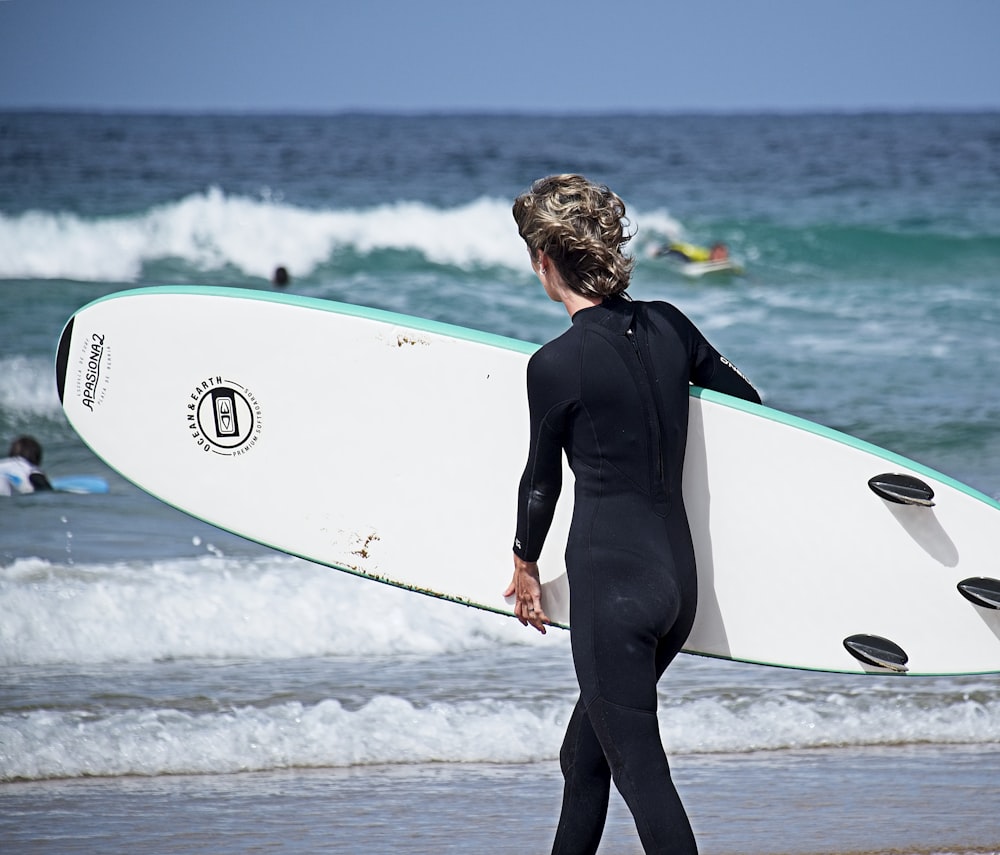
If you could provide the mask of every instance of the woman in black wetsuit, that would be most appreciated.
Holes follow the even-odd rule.
[[[547,296],[565,306],[573,321],[570,329],[532,355],[527,375],[530,422],[529,457],[519,485],[513,579],[505,595],[516,597],[515,613],[522,623],[545,631],[537,562],[560,493],[563,451],[575,476],[574,513],[565,554],[570,584],[571,644],[580,691],[559,756],[565,780],[561,815],[552,852],[562,855],[596,852],[603,830],[612,778],[628,805],[646,853],[695,853],[697,848],[688,819],[673,784],[658,730],[656,682],[688,637],[698,600],[695,558],[681,490],[691,383],[758,402],[757,392],[678,309],[667,303],[632,301],[625,296],[633,261],[621,252],[629,238],[624,202],[612,191],[573,174],[540,179],[514,202],[513,215]]]

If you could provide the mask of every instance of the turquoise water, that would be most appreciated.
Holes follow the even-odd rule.
[[[515,852],[550,838],[560,787],[554,761],[574,690],[565,633],[532,639],[516,623],[369,584],[265,550],[197,523],[139,493],[95,459],[61,417],[52,364],[61,325],[85,302],[126,288],[190,283],[271,290],[270,274],[279,263],[292,273],[291,293],[381,308],[541,343],[566,328],[565,313],[541,294],[510,218],[510,200],[534,178],[556,171],[580,171],[622,193],[634,224],[635,296],[674,301],[756,383],[769,405],[876,443],[1000,498],[1000,114],[989,114],[516,117],[502,116],[191,116],[0,114],[0,437],[28,431],[43,440],[50,474],[105,476],[112,489],[104,496],[34,496],[0,506],[0,782],[0,842],[6,851],[88,851],[107,838],[162,851],[246,851],[247,822],[258,842],[288,851],[478,851],[509,823],[503,810],[482,805],[498,792],[521,817],[540,804]],[[994,769],[1000,746],[1000,689],[992,678],[905,680],[786,672],[683,657],[661,687],[661,726],[705,852],[1000,851]],[[744,277],[688,281],[651,252],[670,238],[726,242],[747,267]],[[639,851],[627,817],[618,810],[602,854]],[[894,806],[868,823],[864,804],[874,791]],[[189,834],[172,829],[171,810],[188,797]],[[328,815],[334,803],[352,811],[350,821]],[[376,793],[386,801],[382,814],[369,810]],[[290,815],[270,813],[287,796]],[[110,815],[122,799],[134,809]]]

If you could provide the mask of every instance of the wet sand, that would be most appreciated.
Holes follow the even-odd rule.
[[[84,779],[0,784],[0,851],[7,853],[165,853],[212,852],[221,855],[256,852],[324,853],[547,853],[559,806],[560,776],[555,762],[524,765],[432,765],[300,770],[230,775]],[[933,747],[762,753],[675,758],[674,773],[697,834],[702,855],[856,855],[874,853],[905,855],[1000,853],[1000,745],[984,750]],[[626,808],[615,793],[600,855],[631,855],[642,852]]]

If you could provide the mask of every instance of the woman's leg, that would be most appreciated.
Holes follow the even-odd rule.
[[[686,813],[672,780],[667,759],[661,743],[656,712],[619,706],[599,697],[588,707],[587,716],[598,739],[604,747],[616,786],[632,813],[646,855],[697,855],[697,845]]]
[[[590,724],[582,700],[578,700],[571,717],[560,753],[560,760],[564,781],[563,800],[559,823],[552,851],[554,855],[592,855],[597,852],[605,823],[610,792],[611,772],[599,742]]]
[[[608,571],[591,579],[597,583],[584,620],[574,621],[571,638],[581,697],[571,721],[577,756],[588,757],[589,765],[582,771],[604,769],[592,761],[599,749],[617,787],[631,811],[646,854],[696,855],[697,847],[690,823],[672,780],[668,761],[661,742],[657,717],[656,680],[683,645],[693,620],[694,598],[674,581],[675,575],[666,572],[650,573],[647,566],[605,563]]]

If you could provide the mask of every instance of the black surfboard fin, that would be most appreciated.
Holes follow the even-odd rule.
[[[1000,609],[1000,580],[986,577],[972,577],[958,583],[957,588],[964,597],[974,604],[990,609]]]
[[[885,638],[873,635],[857,634],[844,639],[843,643],[848,652],[863,663],[890,670],[899,673],[904,673],[909,669],[905,666],[909,658],[900,646]]]
[[[897,473],[885,473],[872,477],[868,482],[869,487],[880,497],[894,503],[928,507],[933,507],[934,491],[929,485],[914,476]]]

